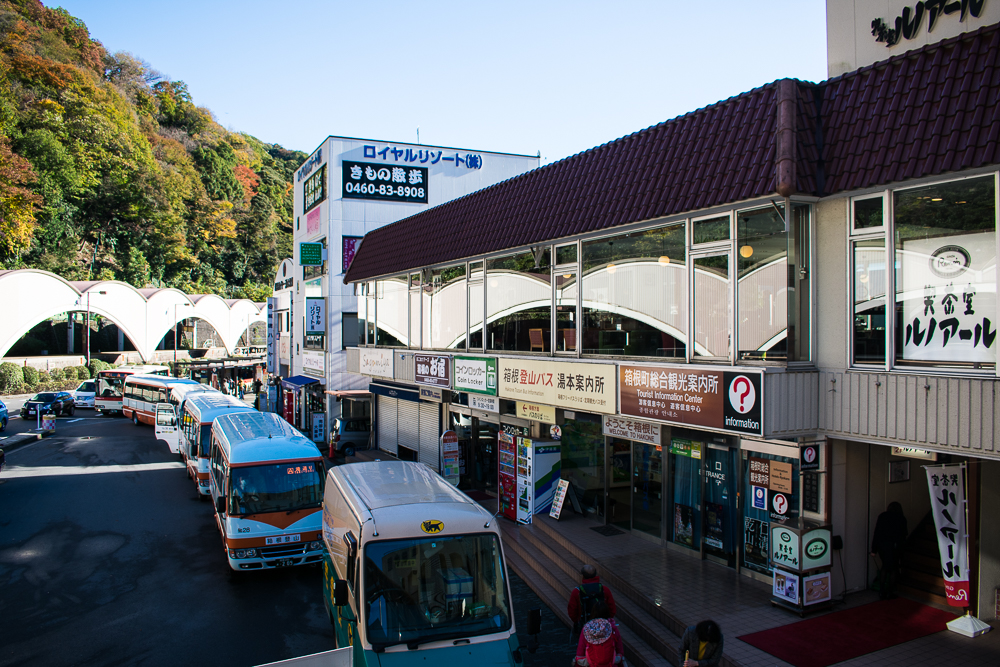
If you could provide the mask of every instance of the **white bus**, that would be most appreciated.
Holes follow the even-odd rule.
[[[154,424],[157,403],[171,403],[171,390],[175,387],[197,387],[201,385],[195,380],[157,375],[134,374],[125,378],[123,392],[122,412],[125,417],[131,419],[134,424]]]
[[[232,413],[255,412],[253,408],[235,397],[211,389],[207,391],[189,394],[186,398],[181,412],[179,446],[181,456],[185,463],[188,475],[196,484],[200,497],[204,498],[210,496],[209,469],[212,424],[219,416]]]
[[[315,444],[275,414],[253,411],[219,416],[212,425],[211,490],[215,505],[217,521],[230,567],[235,572],[277,568],[322,562],[321,513],[325,475],[324,458]]]
[[[124,382],[127,377],[138,374],[168,376],[170,372],[168,366],[142,365],[130,365],[98,372],[94,379],[96,384],[95,409],[103,414],[122,414]]]

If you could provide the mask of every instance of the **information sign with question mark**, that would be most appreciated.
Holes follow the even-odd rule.
[[[749,378],[744,375],[739,375],[730,383],[729,390],[729,400],[733,409],[740,414],[745,414],[754,408],[756,401],[756,393],[753,384]]]

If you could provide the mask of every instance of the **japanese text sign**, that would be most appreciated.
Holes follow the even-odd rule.
[[[796,532],[780,524],[771,524],[770,557],[773,567],[784,567],[794,570],[801,570],[800,549],[800,538]]]
[[[495,396],[497,392],[497,360],[493,358],[455,356],[454,361],[454,390],[489,395]]]
[[[380,148],[374,145],[363,145],[363,154],[365,159],[376,159],[398,163],[411,164],[418,164],[430,166],[439,164],[456,168],[461,167],[468,169],[481,169],[483,165],[483,157],[478,154],[451,152],[420,147],[403,148],[395,146],[388,146]]]
[[[660,435],[661,431],[660,425],[622,417],[606,416],[603,423],[603,433],[608,436],[656,445],[661,445]]]
[[[306,297],[306,335],[318,335],[326,333],[326,303],[324,297]]]
[[[621,414],[660,421],[756,434],[763,434],[761,415],[761,374],[705,370],[679,370],[675,368],[623,365],[619,367],[619,401]]]
[[[945,590],[949,605],[960,607],[969,607],[969,580],[966,527],[965,522],[965,476],[964,465],[926,466],[933,516],[945,583]]]
[[[556,412],[554,407],[539,404],[531,402],[516,401],[517,416],[521,418],[550,424],[554,424],[556,420]]]
[[[394,379],[394,367],[392,355],[392,351],[387,349],[369,348],[361,348],[359,351],[359,374],[390,379]]]
[[[322,266],[324,258],[324,249],[322,243],[300,243],[299,265],[304,266]]]
[[[362,241],[362,237],[344,236],[342,239],[343,245],[342,270],[346,273]]]
[[[554,362],[513,359],[498,359],[498,393],[500,397],[572,409],[608,414],[615,414],[615,393],[616,367],[612,364],[591,364],[568,362]]]
[[[343,191],[342,195],[344,199],[363,199],[417,203],[428,203],[428,171],[427,167],[407,166],[395,166],[345,161],[342,168],[343,178]]]
[[[415,383],[435,387],[449,388],[451,384],[450,372],[451,368],[450,357],[444,356],[416,354],[414,357]]]

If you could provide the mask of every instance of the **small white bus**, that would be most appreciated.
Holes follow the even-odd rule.
[[[210,495],[209,464],[212,425],[216,418],[226,414],[256,412],[253,408],[238,399],[215,390],[210,390],[189,395],[185,400],[180,423],[180,453],[185,462],[188,475],[196,484],[200,497],[205,498]]]
[[[156,375],[141,375],[137,374],[126,377],[124,382],[122,412],[125,417],[131,419],[136,426],[141,423],[150,425],[154,424],[157,404],[171,402],[171,389],[178,386],[195,387],[200,386],[196,380]]]
[[[98,372],[94,379],[96,383],[95,409],[105,415],[114,414],[122,414],[123,406],[123,393],[125,380],[132,375],[148,375],[169,376],[169,370],[168,366],[142,365],[128,365]]]
[[[215,505],[217,522],[231,570],[237,572],[294,566],[322,562],[321,521],[325,473],[324,458],[315,444],[274,413],[252,412],[221,415],[212,425],[211,492]]]

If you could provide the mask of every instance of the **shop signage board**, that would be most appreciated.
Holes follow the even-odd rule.
[[[394,366],[391,350],[378,348],[359,348],[359,373],[363,375],[392,379],[394,378]]]
[[[931,503],[931,507],[936,531],[948,604],[952,606],[969,607],[969,572],[965,518],[965,464],[958,465],[932,466],[926,467]]]
[[[442,472],[442,476],[450,483],[458,487],[460,474],[460,451],[457,434],[451,430],[447,430],[440,437]]]
[[[802,590],[804,605],[808,606],[832,600],[830,571],[802,578]]]
[[[306,297],[306,335],[320,335],[326,333],[326,301],[324,297]]]
[[[267,297],[267,354],[266,369],[269,374],[277,374],[277,354],[276,315],[277,299],[274,297]]]
[[[679,370],[671,368],[622,364],[619,368],[618,382],[620,414],[689,426],[696,426],[757,435],[763,435],[762,406],[762,373],[750,371]]]
[[[302,242],[300,245],[299,262],[300,266],[322,266],[324,259],[324,249],[322,243],[316,243]]]
[[[749,483],[753,488],[767,489],[770,493],[765,492],[762,499],[758,499],[756,492],[751,501],[754,508],[769,510],[772,519],[783,520],[790,516],[790,512],[796,508],[791,507],[793,488],[793,467],[792,463],[750,456],[748,460],[748,471]],[[765,503],[763,507],[758,504],[762,501]],[[766,503],[770,496],[770,505]]]
[[[777,492],[789,494],[793,493],[792,478],[792,472],[793,468],[792,463],[769,460],[770,475],[770,489]]]
[[[820,456],[819,445],[815,444],[812,444],[801,447],[800,452],[800,471],[817,470],[820,466]]]
[[[415,384],[445,388],[451,388],[451,370],[450,357],[436,355],[414,354]]]
[[[566,496],[567,491],[569,487],[569,481],[565,479],[560,479],[555,492],[553,501],[549,515],[557,520],[560,518],[561,513]]]
[[[803,533],[802,540],[801,556],[802,560],[802,571],[831,566],[831,531],[826,528],[818,528]]]
[[[325,353],[320,351],[303,350],[302,354],[303,372],[310,375],[317,376],[325,376]]]
[[[498,362],[498,395],[503,398],[603,414],[616,414],[615,400],[616,368],[613,364],[589,364],[574,362],[540,361],[500,358]]]
[[[797,575],[775,569],[773,575],[773,588],[772,592],[775,597],[780,599],[797,605],[799,601],[799,578]]]
[[[414,203],[428,203],[428,177],[429,171],[427,167],[409,166],[394,166],[382,164],[358,162],[343,160],[342,165],[343,183],[342,198],[347,199],[362,199]]]
[[[362,238],[363,237],[347,236],[342,237],[342,269],[344,273],[346,273],[357,251],[361,244]]]
[[[469,407],[474,409],[492,413],[499,413],[499,400],[497,397],[487,396],[480,396],[473,394],[469,396]]]
[[[926,460],[937,461],[937,453],[931,451],[907,447],[892,447],[892,455],[896,456]]]
[[[495,396],[497,395],[497,358],[476,357],[454,356],[454,389],[458,391]]]
[[[679,438],[672,438],[670,446],[670,453],[688,457],[695,459],[702,459],[702,444],[688,440]]]
[[[441,403],[443,400],[443,390],[438,388],[430,387],[420,387],[419,393],[422,400]]]
[[[770,559],[775,568],[783,566],[796,570],[802,569],[800,552],[799,535],[793,530],[783,525],[777,524],[771,524]]]
[[[531,420],[550,424],[554,424],[556,420],[556,411],[554,407],[523,401],[516,401],[516,413],[519,418]]]
[[[603,433],[607,436],[661,446],[661,428],[659,424],[635,420],[628,418],[612,416],[606,416],[603,422]]]
[[[325,443],[325,413],[321,412],[312,412],[312,440],[317,443]]]

